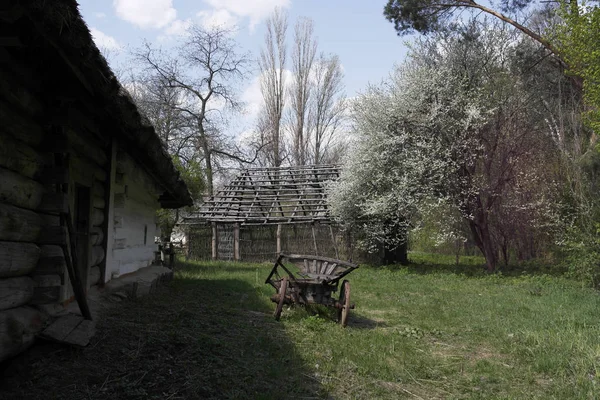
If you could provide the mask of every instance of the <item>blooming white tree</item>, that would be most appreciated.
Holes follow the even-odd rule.
[[[527,188],[540,187],[529,182],[539,180],[547,152],[541,151],[550,140],[545,133],[545,124],[534,111],[535,103],[522,88],[519,76],[510,72],[511,43],[516,40],[511,32],[474,25],[460,33],[421,42],[414,47],[408,61],[396,70],[392,77],[382,85],[369,88],[354,105],[353,115],[358,144],[343,171],[340,183],[331,190],[332,210],[340,221],[362,230],[368,244],[393,249],[405,242],[408,230],[421,212],[433,201],[447,204],[457,209],[469,225],[473,241],[485,255],[488,271],[495,270],[498,258],[498,246],[492,217],[503,204],[500,200]],[[535,204],[542,192],[527,197],[528,204]]]

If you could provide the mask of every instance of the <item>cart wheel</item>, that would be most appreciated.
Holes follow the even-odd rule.
[[[278,321],[280,318],[282,310],[284,303],[286,293],[288,286],[288,278],[284,277],[281,281],[279,292],[279,301],[276,308],[274,315],[275,319]]]
[[[339,302],[342,308],[338,309],[338,322],[343,326],[341,327],[346,327],[350,308],[350,284],[348,280],[344,280],[341,285]]]

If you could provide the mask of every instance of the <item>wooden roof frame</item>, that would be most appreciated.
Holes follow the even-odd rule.
[[[331,222],[329,207],[327,200],[327,185],[338,180],[340,173],[340,167],[336,165],[309,165],[289,167],[269,167],[245,169],[222,190],[203,203],[198,213],[187,219],[188,223],[194,221],[201,221],[221,223],[237,223],[244,225],[289,224],[320,222],[325,223]]]

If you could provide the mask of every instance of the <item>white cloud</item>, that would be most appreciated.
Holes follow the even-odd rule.
[[[173,6],[173,0],[113,0],[113,5],[118,17],[135,25],[141,28],[163,28],[176,19],[177,12]]]
[[[186,36],[188,28],[192,25],[191,19],[181,20],[176,19],[172,22],[165,30],[166,35],[173,36]]]
[[[255,76],[252,80],[249,86],[247,86],[241,96],[241,100],[246,104],[245,113],[248,117],[248,119],[253,120],[257,117],[263,103],[263,98],[261,90],[261,81],[260,76]]]
[[[291,0],[204,0],[216,10],[225,10],[238,17],[242,18],[246,17],[250,19],[250,29],[252,29],[272,12],[275,7],[279,7],[286,8],[290,6]]]
[[[196,14],[200,19],[202,25],[208,27],[214,27],[231,28],[235,27],[238,21],[238,18],[225,9],[216,9],[209,11],[201,11]]]
[[[104,33],[92,27],[90,30],[92,36],[95,43],[98,48],[104,51],[118,51],[122,49],[122,47],[115,38]]]
[[[96,12],[95,15],[97,18],[101,19],[106,17],[106,14],[103,12]]]

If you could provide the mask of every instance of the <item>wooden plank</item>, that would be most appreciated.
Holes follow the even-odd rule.
[[[24,306],[3,311],[0,311],[0,362],[23,351],[32,345],[37,335],[43,328],[43,315],[39,311],[32,308]]]
[[[18,172],[22,175],[31,178],[36,178],[43,169],[51,163],[50,154],[43,154],[39,152],[25,143],[9,135],[0,132],[0,166],[10,170]]]
[[[105,187],[103,182],[96,180],[93,181],[92,189],[91,191],[93,196],[101,197],[105,197]]]
[[[33,272],[34,275],[58,275],[61,280],[61,285],[64,285],[65,281],[66,262],[62,247],[55,245],[44,245],[40,247],[41,254],[37,266]]]
[[[28,275],[36,268],[41,251],[39,247],[31,243],[5,242],[0,242],[0,278],[3,278]]]
[[[80,324],[67,335],[62,341],[62,342],[73,345],[84,347],[88,345],[91,339],[95,334],[96,331],[95,326],[96,328],[95,322],[88,320],[82,320]]]
[[[41,181],[45,184],[68,184],[70,181],[70,176],[68,168],[62,167],[49,167],[44,170],[41,175]]]
[[[68,209],[69,204],[69,200],[66,194],[62,193],[50,192],[44,194],[42,198],[40,206],[38,207],[38,211],[45,213],[59,214],[60,213],[66,213]]]
[[[55,274],[41,274],[32,276],[34,283],[35,287],[50,287],[61,286],[61,279],[59,275]]]
[[[42,230],[39,236],[38,243],[44,245],[55,245],[62,246],[67,243],[67,229],[63,226],[45,226]]]
[[[0,121],[2,121],[2,128],[15,138],[33,146],[39,146],[43,139],[43,130],[39,124],[33,121],[33,119],[17,111],[12,106],[13,102],[9,105],[4,101],[2,101],[2,84],[0,84]],[[24,103],[29,103],[34,99],[29,94],[19,88],[14,96],[16,101],[21,101]],[[5,78],[0,81],[5,82]]]
[[[55,275],[59,276],[61,281],[61,285],[64,285],[64,277],[66,266],[65,256],[61,255],[59,256],[41,257],[38,262],[37,266],[33,272],[33,276],[38,275]]]
[[[40,205],[45,188],[39,183],[16,172],[0,167],[0,202],[11,204],[23,208],[34,210]]]
[[[33,296],[31,300],[30,304],[35,305],[52,304],[60,302],[61,286],[55,286],[53,287],[34,287]]]
[[[91,250],[90,262],[90,266],[94,266],[97,265],[102,262],[105,256],[105,252],[103,247],[101,246],[93,246]]]
[[[92,227],[90,230],[90,243],[94,246],[102,246],[104,241],[104,234],[102,228],[98,227]]]
[[[100,280],[101,274],[100,268],[99,266],[95,266],[91,268],[90,269],[88,275],[88,287],[90,287],[98,284]]]
[[[33,296],[34,286],[34,281],[28,277],[23,276],[21,277],[16,277],[12,278],[0,279],[0,310],[6,310],[24,305],[30,302]]]
[[[45,338],[61,342],[84,320],[81,316],[72,314],[68,314],[60,318],[55,321],[41,333],[41,336]]]
[[[337,263],[332,263],[327,269],[325,272],[325,274],[329,275],[333,274],[337,266]]]
[[[65,216],[61,216],[61,224],[66,225],[69,236],[69,240],[64,248],[67,255],[65,259],[67,263],[67,269],[76,299],[82,314],[87,320],[92,320],[92,316],[87,301],[86,293],[81,276],[81,264],[83,260],[79,260],[78,257],[74,230],[71,218],[71,214],[70,212]]]
[[[94,208],[101,209],[105,209],[106,203],[105,199],[102,197],[97,196],[93,196],[92,199],[92,205]]]
[[[0,203],[0,240],[24,242],[36,242],[41,232],[41,219],[39,215],[32,211],[6,204]]]
[[[92,226],[96,226],[100,227],[103,224],[105,216],[104,214],[104,210],[95,208],[93,208],[92,211],[92,219],[91,217]]]

